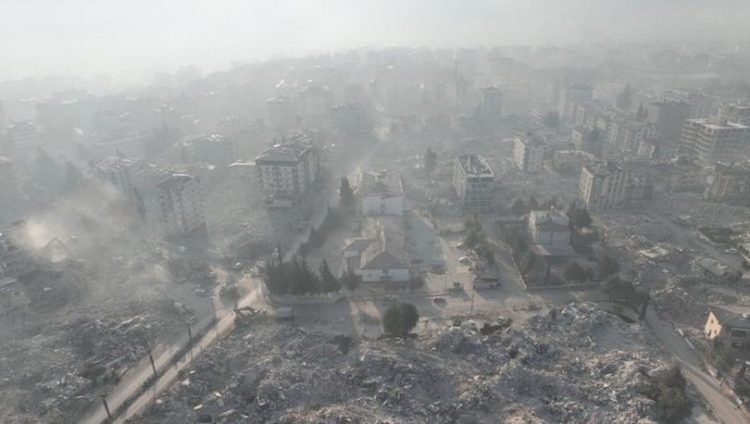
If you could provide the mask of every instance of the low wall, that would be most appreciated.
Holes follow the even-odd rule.
[[[338,294],[321,295],[317,296],[287,295],[270,295],[268,298],[273,305],[283,305],[287,306],[300,305],[331,304],[343,299],[344,295],[337,293]]]

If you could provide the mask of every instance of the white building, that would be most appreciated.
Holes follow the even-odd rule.
[[[589,211],[600,211],[609,209],[620,204],[626,200],[628,186],[630,178],[630,172],[611,162],[603,163],[598,161],[597,163],[587,164],[582,167],[579,182],[579,198],[586,206]]]
[[[404,209],[404,195],[402,181],[400,174],[395,172],[362,171],[359,175],[359,180],[357,184],[357,189],[361,198],[361,210],[363,215],[403,215]]]
[[[736,162],[740,154],[744,153],[745,146],[748,130],[747,126],[716,119],[688,119],[683,126],[680,148],[681,153],[693,155],[706,164],[712,164],[716,162]]]
[[[142,187],[144,183],[145,173],[145,163],[141,160],[134,160],[117,157],[109,157],[97,161],[94,165],[94,173],[100,180],[117,188],[124,194],[129,197],[133,197]]]
[[[554,248],[560,246],[566,246],[570,245],[571,231],[569,224],[569,219],[565,212],[554,209],[533,211],[529,212],[528,225],[529,235],[534,244],[540,245],[546,248]]]
[[[287,144],[279,144],[265,150],[255,161],[262,189],[269,198],[285,198],[293,201],[297,200],[308,191],[312,183],[318,179],[320,172],[320,161],[317,151],[313,145],[295,142]]]
[[[516,136],[514,143],[514,157],[516,164],[520,170],[529,173],[535,173],[541,170],[545,151],[545,145],[544,140],[541,136],[535,135],[529,135],[525,136]]]
[[[460,206],[465,213],[482,213],[491,212],[493,207],[495,180],[494,172],[485,158],[474,154],[468,154],[457,157],[454,162],[453,186],[459,201]]]
[[[231,139],[218,134],[210,134],[188,138],[185,142],[190,150],[192,159],[197,162],[201,162],[216,165],[226,165],[234,162],[235,158],[234,146]]]
[[[627,153],[633,155],[637,153],[642,141],[647,140],[654,140],[658,137],[655,125],[649,122],[630,119],[620,119],[613,121],[608,137],[609,137],[610,152]]]
[[[158,183],[158,219],[164,231],[166,236],[189,237],[199,233],[205,233],[206,225],[204,201],[200,178],[185,174],[171,174]]]
[[[355,239],[344,249],[344,257],[348,271],[360,275],[364,283],[405,283],[410,280],[411,274],[406,256],[405,241],[405,234],[403,224],[403,217],[372,217],[366,218],[363,224],[363,238]]]

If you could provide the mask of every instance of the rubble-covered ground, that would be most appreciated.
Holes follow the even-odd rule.
[[[578,304],[532,316],[528,321],[492,331],[480,331],[472,320],[459,327],[434,324],[425,329],[420,322],[416,339],[355,340],[348,346],[346,337],[336,337],[335,330],[320,326],[258,322],[240,329],[197,359],[191,371],[185,375],[135,422],[139,424],[201,422],[256,423],[278,422],[283,423],[468,423],[495,422],[644,423],[653,418],[653,380],[648,373],[664,365],[664,358],[650,346],[646,331],[636,324],[628,324],[590,304]]]

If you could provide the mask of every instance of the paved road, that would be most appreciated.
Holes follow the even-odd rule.
[[[701,361],[671,325],[660,318],[653,308],[649,307],[646,322],[662,345],[664,349],[682,364],[683,374],[691,382],[710,405],[717,418],[723,423],[730,424],[750,423],[750,418],[735,406],[734,401],[725,395],[723,391],[719,386],[716,379],[701,368]]]

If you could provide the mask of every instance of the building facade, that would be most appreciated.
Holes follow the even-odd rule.
[[[395,172],[390,172],[362,171],[359,175],[359,180],[357,184],[357,190],[361,198],[361,211],[363,215],[390,215],[401,216],[404,212],[404,195],[402,181],[400,174]]]
[[[724,120],[714,119],[689,119],[685,123],[682,131],[680,149],[681,153],[695,156],[704,163],[711,164],[718,162],[736,162],[738,154],[744,151],[744,143],[747,137],[748,126],[728,122]]]
[[[539,172],[542,168],[545,150],[545,143],[542,137],[535,135],[517,136],[514,141],[514,156],[515,162],[520,170],[529,173]]]
[[[296,201],[308,191],[310,187],[320,176],[320,159],[316,148],[310,144],[295,142],[287,144],[279,144],[265,150],[255,161],[258,172],[260,184],[262,189],[268,197],[277,198],[285,198]]]
[[[495,177],[494,172],[485,158],[474,154],[468,154],[457,157],[454,162],[453,181],[453,186],[459,201],[459,205],[464,213],[483,213],[492,212],[494,200]]]
[[[708,199],[740,204],[750,204],[750,168],[746,165],[733,165],[721,163],[717,163],[715,167],[706,179],[706,185],[704,193],[704,197]]]
[[[206,231],[205,207],[201,183],[199,178],[188,174],[171,174],[158,183],[158,218],[166,236],[187,238]]]
[[[586,206],[589,211],[602,211],[610,209],[624,202],[627,198],[627,193],[630,176],[628,171],[622,167],[611,162],[598,162],[591,164],[587,164],[582,167],[579,182],[579,190],[578,194],[579,198]]]
[[[528,223],[529,235],[533,243],[546,247],[569,246],[571,237],[571,230],[568,217],[565,212],[554,209],[548,210],[531,211],[529,214]]]

